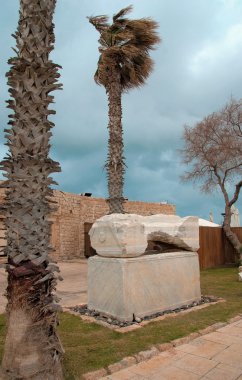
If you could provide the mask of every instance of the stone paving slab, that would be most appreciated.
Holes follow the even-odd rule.
[[[175,363],[173,364],[177,367],[196,374],[201,376],[206,374],[208,372],[213,368],[216,367],[219,362],[195,355],[189,354],[187,354],[187,355]]]
[[[203,335],[189,342],[163,352],[146,361],[131,366],[118,372],[102,377],[102,380],[157,380],[196,380],[200,379],[205,380],[242,380],[242,320],[236,320],[224,327],[219,328],[217,331]]]
[[[238,321],[240,322],[236,322],[233,324],[237,327],[242,328],[242,321]]]
[[[218,364],[217,366],[207,373],[205,377],[201,378],[203,379],[216,380],[235,380],[239,377],[241,373],[240,369],[235,368],[231,366],[223,364]]]
[[[234,368],[238,368],[241,369],[241,375],[242,373],[242,355],[241,351],[239,352],[234,351],[234,350],[229,347],[223,351],[216,355],[215,356],[213,359],[221,363],[227,364],[233,366]]]
[[[227,345],[210,341],[206,340],[202,338],[197,338],[190,342],[190,343],[182,345],[183,346],[178,346],[177,349],[183,352],[189,353],[190,354],[199,356],[204,357],[210,359],[215,355],[224,350],[229,346]]]
[[[218,331],[216,331],[203,336],[203,339],[223,344],[229,346],[234,343],[242,345],[242,338],[234,336],[224,333],[222,333]]]
[[[172,366],[167,367],[162,370],[162,373],[158,373],[150,377],[150,380],[171,380],[175,379],[184,380],[198,380],[199,378],[199,376],[193,373],[176,367],[171,365]]]
[[[227,325],[229,326],[226,326],[220,329],[221,334],[222,333],[226,333],[233,336],[240,337],[242,338],[242,328],[240,328],[237,326],[231,325],[233,326]]]

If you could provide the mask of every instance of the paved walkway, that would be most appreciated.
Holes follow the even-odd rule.
[[[195,339],[187,344],[182,345],[160,354],[147,361],[137,364],[103,378],[101,380],[193,380],[201,379],[208,380],[242,380],[242,319],[221,328],[214,332]]]
[[[58,282],[57,290],[57,294],[61,299],[60,304],[64,307],[79,305],[83,303],[87,303],[87,260],[82,259],[74,262],[62,262],[58,263],[61,272],[60,273],[64,280]],[[0,269],[0,314],[4,313],[6,304],[6,298],[2,295],[5,291],[6,286],[7,282],[7,277],[6,273],[4,269]]]

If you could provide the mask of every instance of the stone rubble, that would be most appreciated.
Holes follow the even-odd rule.
[[[100,320],[114,326],[123,327],[134,325],[138,325],[144,321],[148,321],[163,315],[172,314],[176,314],[182,311],[190,309],[190,308],[209,303],[217,302],[219,300],[213,296],[202,296],[200,301],[194,302],[190,304],[172,310],[168,310],[161,312],[156,313],[142,318],[134,317],[133,321],[126,321],[122,322],[118,320],[108,316],[104,315],[104,314],[94,310],[89,310],[86,305],[72,307],[69,309],[82,315],[93,317],[97,320]]]

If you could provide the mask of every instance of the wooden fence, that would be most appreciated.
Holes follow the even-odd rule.
[[[200,266],[201,269],[211,268],[228,264],[232,264],[235,263],[236,253],[234,249],[224,234],[222,227],[199,227],[199,233],[200,249],[198,250]],[[233,227],[232,230],[238,237],[242,243],[242,227]]]

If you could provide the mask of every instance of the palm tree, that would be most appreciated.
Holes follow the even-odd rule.
[[[55,182],[49,177],[50,173],[60,171],[59,164],[49,158],[51,128],[55,125],[48,120],[48,116],[56,112],[49,110],[49,106],[53,101],[53,97],[49,94],[62,86],[57,84],[58,66],[49,59],[49,54],[53,50],[54,36],[52,19],[56,4],[56,0],[20,0],[19,21],[17,31],[14,36],[16,40],[16,56],[8,61],[11,67],[7,75],[11,99],[7,102],[9,108],[13,111],[9,122],[10,128],[5,130],[9,152],[1,164],[8,180],[2,184],[6,189],[6,202],[4,206],[7,243],[6,250],[8,261],[6,268],[8,275],[8,285],[6,294],[8,299],[7,312],[8,320],[6,341],[2,366],[3,372],[0,378],[13,379],[62,379],[61,359],[63,350],[55,330],[57,322],[57,312],[58,306],[53,292],[55,288],[57,279],[54,273],[58,268],[48,259],[48,254],[51,250],[50,243],[50,222],[47,217],[53,209],[52,200],[52,190],[49,186]]]
[[[124,204],[123,189],[125,166],[123,152],[122,108],[121,103],[121,97],[123,92],[142,85],[151,72],[153,67],[153,62],[149,55],[149,51],[160,41],[157,31],[158,24],[150,18],[146,18],[135,20],[130,20],[125,17],[132,9],[132,5],[123,9],[113,16],[113,23],[109,25],[107,16],[88,17],[89,21],[100,33],[99,46],[100,56],[97,69],[94,78],[97,83],[104,86],[108,95],[109,107],[109,122],[108,127],[109,131],[108,154],[106,165],[107,170],[109,198],[108,200],[110,213],[124,213]]]

